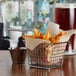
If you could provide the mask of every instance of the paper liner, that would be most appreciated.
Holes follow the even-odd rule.
[[[46,43],[50,43],[50,41],[49,40],[37,39],[30,38],[26,38],[25,40],[25,44],[27,48],[28,48],[32,51],[33,50],[40,44],[45,42]]]
[[[61,39],[60,38],[60,42],[62,42],[69,41],[69,40],[73,34],[76,34],[76,30],[69,30],[64,32],[68,33],[64,35],[63,35]]]
[[[53,37],[57,36],[62,30],[58,27],[61,27],[57,24],[50,21],[47,26],[46,32],[49,31],[50,31],[50,33],[52,36]]]

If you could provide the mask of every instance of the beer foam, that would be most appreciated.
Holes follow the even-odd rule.
[[[76,3],[56,3],[55,8],[76,8]],[[73,7],[71,7],[72,4]]]

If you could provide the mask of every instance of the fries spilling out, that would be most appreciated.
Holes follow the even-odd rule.
[[[34,30],[34,35],[29,35],[31,36],[25,35],[22,36],[23,39],[28,38],[34,38],[32,39],[36,38],[46,40],[48,40],[52,43],[58,43],[60,40],[62,36],[66,34],[64,31],[61,31],[56,37],[52,37],[51,33],[49,31],[45,33],[47,34],[43,35],[40,31],[39,33],[38,31],[35,27],[34,29],[33,32]]]

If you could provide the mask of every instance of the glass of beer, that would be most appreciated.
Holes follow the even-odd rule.
[[[55,6],[55,21],[58,24],[59,24],[61,29],[63,29],[63,30],[71,30],[71,29],[76,29],[76,3],[56,3],[56,6]],[[66,48],[66,51],[69,52],[68,54],[74,54],[76,49],[76,35],[72,35],[72,37],[70,38],[69,42]],[[66,0],[65,0],[66,1]],[[70,0],[69,1],[70,1]],[[72,1],[72,0],[71,0]]]

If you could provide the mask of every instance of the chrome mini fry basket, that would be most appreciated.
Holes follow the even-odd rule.
[[[50,69],[48,68],[52,69],[55,68],[62,67],[64,59],[64,53],[66,46],[67,42],[61,42],[59,43],[52,43],[54,44],[50,43],[42,43],[37,46],[34,50],[29,50],[31,49],[27,48],[28,60],[30,67],[38,68],[45,69]]]

